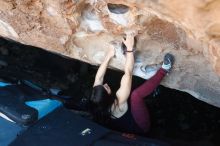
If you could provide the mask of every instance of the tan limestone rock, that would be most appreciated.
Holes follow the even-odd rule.
[[[108,48],[110,42],[115,45],[117,54],[111,63],[112,68],[123,70],[125,58],[121,50],[121,44],[124,34],[132,29],[136,29],[139,33],[137,37],[136,65],[141,64],[152,66],[160,64],[165,53],[170,52],[176,56],[176,62],[172,72],[165,79],[162,84],[169,87],[190,93],[197,98],[213,105],[220,107],[220,0],[187,0],[183,1],[179,0],[61,0],[57,1],[51,0],[0,0],[0,36],[11,39],[26,44],[44,48],[44,49],[93,64],[100,64]]]

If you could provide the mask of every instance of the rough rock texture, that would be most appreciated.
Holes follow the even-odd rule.
[[[117,49],[116,57],[111,63],[111,67],[122,70],[125,58],[121,51],[121,43],[124,33],[136,28],[139,32],[137,39],[136,64],[142,63],[150,66],[161,63],[163,56],[166,52],[172,52],[176,58],[176,64],[171,74],[164,80],[162,84],[169,87],[188,92],[197,98],[213,105],[220,107],[220,0],[214,0],[138,0],[61,0],[57,1],[53,0],[0,0],[0,35],[6,38],[9,38],[22,43],[43,48],[47,50],[94,64],[99,64],[102,60],[110,42],[114,44]]]

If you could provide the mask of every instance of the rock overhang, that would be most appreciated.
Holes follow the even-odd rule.
[[[174,54],[176,58],[176,62],[172,72],[166,78],[162,83],[163,85],[190,93],[197,98],[213,105],[220,107],[220,31],[220,2],[215,0],[202,1],[198,0],[192,1],[188,0],[184,1],[176,0],[159,0],[155,1],[149,0],[83,0],[79,1],[67,0],[56,1],[48,0],[22,0],[8,1],[0,0],[0,35],[22,43],[39,47],[66,56],[84,61],[95,65],[100,64],[108,48],[107,47],[111,41],[117,49],[117,53],[110,65],[113,68],[123,70],[124,62],[125,58],[120,49],[122,40],[125,33],[131,29],[135,29],[139,32],[137,40],[136,63],[142,63],[148,65],[160,64],[165,53],[170,52]]]

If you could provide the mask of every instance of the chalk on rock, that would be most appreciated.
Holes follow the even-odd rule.
[[[160,66],[158,65],[146,65],[142,63],[136,63],[134,64],[133,75],[140,77],[144,79],[148,79],[155,75],[158,70],[159,70]]]

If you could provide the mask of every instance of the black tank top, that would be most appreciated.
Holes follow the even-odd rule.
[[[108,124],[108,127],[114,130],[122,132],[137,134],[144,134],[144,131],[138,126],[133,117],[131,112],[130,99],[129,97],[128,102],[128,109],[124,115],[123,115],[119,118],[111,118]]]

